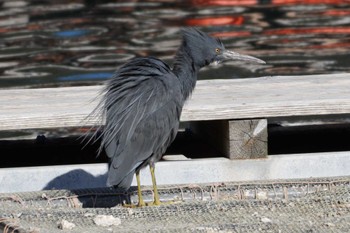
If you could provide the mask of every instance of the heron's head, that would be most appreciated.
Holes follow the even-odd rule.
[[[212,63],[219,63],[228,60],[238,60],[257,63],[265,64],[264,61],[254,57],[237,53],[226,49],[220,39],[212,37],[199,30],[195,28],[186,28],[182,30],[183,34],[183,43],[187,51],[197,66],[202,67],[208,65]]]

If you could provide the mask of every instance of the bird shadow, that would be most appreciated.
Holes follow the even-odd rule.
[[[53,192],[49,199],[59,199],[62,197],[70,203],[76,203],[83,208],[109,208],[126,203],[130,203],[131,197],[131,193],[134,193],[136,191],[136,187],[132,187],[127,191],[120,189],[112,187],[106,187],[107,174],[100,175],[96,176],[82,169],[75,169],[59,176],[50,181],[42,190],[56,190],[59,192]],[[57,194],[57,197],[53,196]]]
[[[69,171],[54,178],[46,184],[43,190],[55,190],[58,192],[52,192],[50,197],[53,198],[58,197],[58,199],[63,196],[66,200],[73,199],[83,208],[109,208],[124,204],[125,203],[138,202],[137,187],[132,187],[127,191],[120,189],[106,186],[107,177],[107,173],[99,175],[95,175],[90,171],[86,169],[75,169]],[[209,154],[215,154],[210,147],[203,143],[201,139],[194,137],[191,131],[187,130],[184,132],[179,132],[176,139],[168,149],[166,154],[170,155],[175,154],[183,154],[190,158],[205,157],[205,152]],[[96,149],[100,143],[98,140],[97,142],[88,144],[84,149],[84,159],[88,160],[88,162],[96,162]],[[152,191],[146,190],[143,191],[145,201],[152,201],[153,195]],[[107,158],[103,150],[101,154],[98,158],[100,162],[107,163]],[[78,141],[73,137],[74,142]],[[73,161],[74,162],[82,157],[80,157]],[[71,159],[72,156],[68,157]]]

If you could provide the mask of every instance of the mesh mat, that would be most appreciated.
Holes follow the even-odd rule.
[[[0,194],[0,229],[4,232],[141,232],[149,231],[154,232],[350,232],[350,177],[338,177],[334,178],[298,180],[289,180],[242,183],[229,183],[160,187],[160,196],[163,201],[173,200],[173,203],[156,206],[149,206],[141,208],[131,208],[123,207],[120,203],[126,201],[137,202],[137,194],[135,188],[126,194],[121,194],[119,190],[107,188],[101,189],[77,190],[56,190],[22,193]],[[153,195],[149,187],[143,187],[143,194],[145,199],[150,201]],[[98,221],[100,217],[110,218],[105,224]],[[65,220],[68,225],[62,224]]]

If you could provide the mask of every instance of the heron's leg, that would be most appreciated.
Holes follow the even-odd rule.
[[[136,174],[137,185],[138,189],[137,188],[138,198],[138,206],[141,207],[146,205],[143,199],[141,189],[140,175],[140,171],[137,171]]]
[[[150,170],[151,174],[153,187],[154,195],[154,200],[153,205],[160,205],[161,203],[159,197],[156,181],[155,174],[155,167],[154,163],[150,163],[149,166],[150,166]]]

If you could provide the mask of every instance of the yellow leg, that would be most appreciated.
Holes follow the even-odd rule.
[[[146,206],[146,205],[143,199],[141,189],[140,175],[140,171],[138,171],[137,173],[136,171],[136,176],[138,191],[137,189],[138,195],[138,207]]]
[[[137,191],[138,195],[138,203],[137,205],[129,204],[123,205],[126,207],[132,207],[130,208],[149,206],[158,206],[162,204],[169,204],[174,203],[174,201],[164,202],[161,203],[160,200],[156,182],[155,173],[155,168],[154,164],[150,164],[150,169],[153,187],[154,195],[154,199],[153,203],[146,203],[144,202],[141,190],[140,174],[139,170],[137,173],[136,171],[137,188],[138,187]]]
[[[156,181],[155,174],[155,168],[154,164],[150,164],[150,169],[152,180],[154,195],[154,200],[153,205],[160,205],[161,203],[159,197]]]

